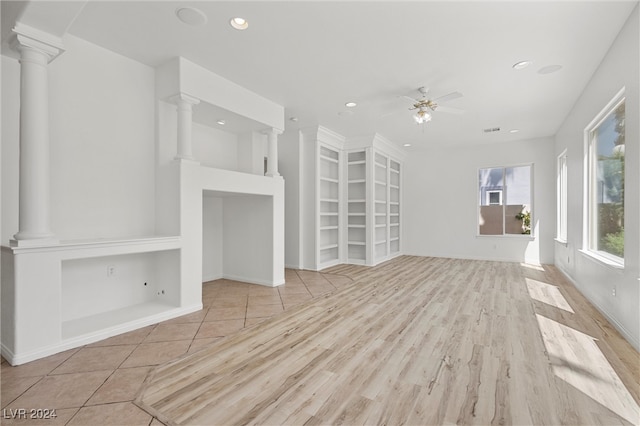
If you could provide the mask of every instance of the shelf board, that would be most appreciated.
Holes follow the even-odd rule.
[[[386,213],[376,213],[375,216],[386,216]]]
[[[322,154],[320,154],[320,158],[323,160],[335,163],[339,163],[339,160],[331,157],[326,156]]]
[[[366,225],[354,224],[350,225],[348,225],[348,228],[361,229],[366,228]]]
[[[390,216],[399,216],[399,213],[390,213]]]
[[[348,213],[348,216],[364,216],[367,214],[363,213]]]
[[[332,244],[328,245],[322,246],[319,248],[322,252],[324,250],[328,250],[338,248],[338,244]]]
[[[391,172],[398,174],[400,173],[399,169],[397,170],[392,167],[390,169]]]
[[[376,241],[375,245],[376,244],[377,245],[386,244],[387,242],[387,240],[379,240],[381,241]]]
[[[349,160],[348,165],[362,165],[366,164],[366,160],[356,160],[354,161],[350,161]]]
[[[337,199],[322,198],[321,197],[320,202],[326,202],[337,203],[340,201]]]
[[[399,205],[399,202],[397,202],[391,201],[390,204],[393,205]]]
[[[356,241],[348,241],[348,245],[361,246],[365,246],[366,244],[366,242]]]
[[[323,230],[336,230],[340,228],[337,226],[321,226],[320,228],[321,232]]]
[[[399,241],[400,238],[398,237],[393,237],[395,238],[391,238],[390,241],[390,242]]]
[[[353,180],[348,180],[349,185],[350,184],[353,184],[366,183],[366,179],[351,179]]]
[[[320,216],[337,216],[340,214],[337,212],[322,212],[321,211]]]
[[[398,226],[401,224],[397,223],[391,223],[390,226]]]
[[[375,202],[379,204],[385,204],[388,202],[385,200],[376,200]]]
[[[387,183],[383,181],[379,181],[377,180],[374,182],[378,185],[386,186],[387,184]]]
[[[323,181],[338,184],[339,182],[339,180],[337,179],[326,177],[320,177],[320,180]]]
[[[366,202],[366,199],[351,199],[347,201],[350,203],[359,203]]]
[[[386,224],[376,224],[375,227],[378,228],[383,228],[387,226]]]

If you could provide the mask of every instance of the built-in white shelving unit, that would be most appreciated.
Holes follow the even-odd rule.
[[[400,176],[401,176],[400,163],[390,159],[389,162],[389,255],[392,256],[399,254],[401,250],[400,240],[401,236],[400,209],[401,190],[400,185],[401,181]]]
[[[389,158],[376,151],[374,157],[374,182],[375,186],[374,191],[374,200],[375,204],[374,215],[374,224],[375,228],[374,237],[374,263],[378,263],[388,257],[388,227],[389,223],[388,204],[389,200],[388,177],[388,159]]]
[[[318,221],[319,225],[318,230],[317,261],[319,268],[323,268],[339,262],[340,256],[339,244],[340,236],[340,168],[340,151],[319,143],[318,148],[318,176],[319,198]]]
[[[400,202],[401,162],[405,153],[394,144],[379,135],[365,136],[347,139],[323,127],[314,127],[301,130],[299,134],[299,149],[298,164],[303,183],[299,193],[299,227],[301,236],[299,250],[292,258],[298,256],[302,269],[321,270],[337,264],[344,263],[372,266],[401,254]]]
[[[357,264],[375,265],[401,253],[400,202],[401,198],[400,189],[401,174],[400,162],[391,158],[385,152],[371,147],[347,152],[346,172],[347,178],[346,198],[347,202],[347,263]]]
[[[366,264],[367,230],[366,216],[367,206],[367,170],[366,151],[361,151],[349,152],[347,155],[347,176],[348,180],[347,197],[348,206],[347,211],[347,239],[348,251],[347,262],[357,264]]]

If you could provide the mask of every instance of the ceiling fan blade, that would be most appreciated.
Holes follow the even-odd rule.
[[[433,99],[436,103],[440,103],[445,102],[463,97],[463,95],[459,92],[453,92],[446,95]]]
[[[438,105],[437,109],[436,107],[436,112],[441,112],[455,114],[460,115],[464,113],[465,111],[461,109],[445,106]]]
[[[412,103],[416,103],[420,102],[419,100],[406,95],[404,95],[400,97],[408,100],[412,102]]]

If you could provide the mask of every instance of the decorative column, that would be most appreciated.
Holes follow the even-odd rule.
[[[18,34],[13,45],[20,55],[19,61],[21,66],[20,77],[20,149],[19,172],[19,229],[10,245],[17,246],[37,245],[46,242],[55,242],[54,236],[50,229],[50,197],[49,178],[50,162],[49,153],[48,76],[47,69],[48,63],[61,53],[61,48],[26,35],[17,29],[13,30]],[[20,30],[27,28],[22,26]]]
[[[274,128],[272,128],[266,132],[268,140],[268,152],[267,169],[266,176],[275,177],[281,176],[278,171],[278,147],[277,142],[278,136],[283,132]]]
[[[177,106],[177,154],[176,159],[193,160],[192,147],[192,107],[200,102],[198,99],[182,93],[173,98],[173,100]]]

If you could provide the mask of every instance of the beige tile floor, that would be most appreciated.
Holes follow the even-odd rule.
[[[5,425],[162,425],[159,421],[132,403],[147,375],[155,366],[200,349],[239,330],[265,320],[294,306],[347,285],[352,281],[345,276],[287,269],[284,285],[272,288],[226,280],[218,280],[203,284],[203,310],[18,366],[12,367],[3,359],[0,367],[1,407],[0,424]],[[55,410],[56,417],[48,420],[19,418],[18,409],[33,409]]]

